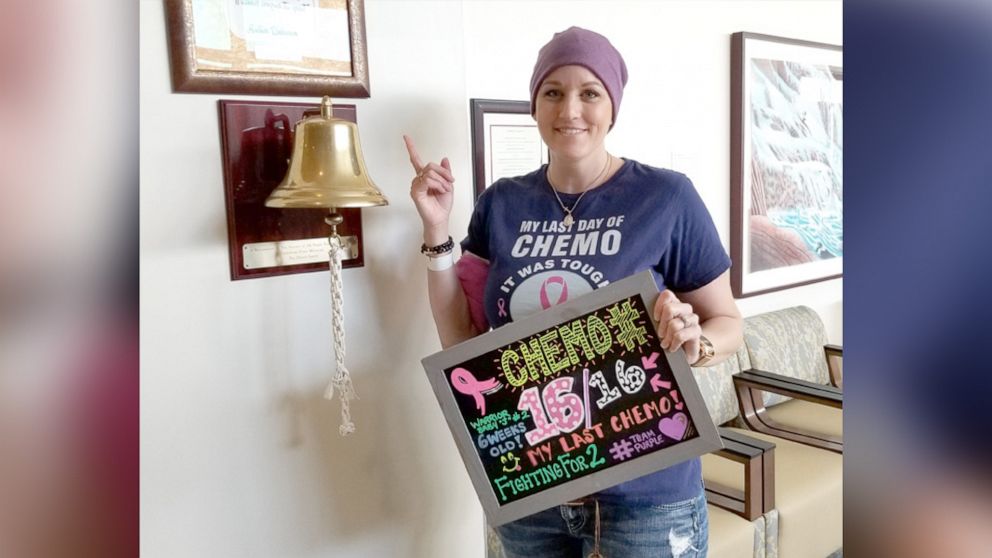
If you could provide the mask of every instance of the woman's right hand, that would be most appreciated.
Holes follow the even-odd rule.
[[[411,182],[410,195],[423,222],[425,242],[431,245],[440,244],[448,239],[448,223],[452,207],[454,178],[448,159],[444,157],[439,164],[431,162],[423,163],[420,158],[412,139],[405,135],[403,137],[416,175]]]

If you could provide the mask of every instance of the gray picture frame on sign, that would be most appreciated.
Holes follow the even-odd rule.
[[[684,440],[547,488],[505,503],[500,503],[487,475],[476,445],[456,397],[466,397],[462,394],[456,394],[445,373],[454,367],[533,335],[632,297],[640,296],[646,309],[652,309],[659,293],[650,271],[644,271],[575,299],[514,322],[423,359],[422,363],[490,526],[497,526],[660,470],[683,461],[723,448],[716,426],[709,414],[683,351],[667,352],[658,345],[656,351],[664,358],[671,370],[691,425],[695,428],[695,435]],[[657,325],[647,311],[648,319],[655,330]]]

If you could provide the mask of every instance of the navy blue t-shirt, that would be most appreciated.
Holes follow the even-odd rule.
[[[711,218],[690,180],[680,173],[625,160],[623,166],[608,181],[583,195],[559,194],[566,207],[574,207],[572,227],[563,226],[564,213],[546,179],[546,166],[521,177],[499,179],[482,194],[476,205],[462,249],[489,261],[490,265],[484,299],[485,314],[495,328],[650,268],[660,291],[667,288],[679,293],[705,286],[729,268],[731,262],[721,243]],[[700,460],[696,458],[598,493],[601,499],[619,498],[655,504],[671,503],[697,496],[701,483]]]

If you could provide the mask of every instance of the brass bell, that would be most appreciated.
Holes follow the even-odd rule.
[[[333,116],[331,98],[326,96],[321,101],[321,115],[305,118],[296,124],[293,150],[288,170],[283,180],[272,192],[265,201],[266,207],[283,208],[349,208],[388,205],[387,199],[369,177],[364,161],[357,126],[353,123]]]

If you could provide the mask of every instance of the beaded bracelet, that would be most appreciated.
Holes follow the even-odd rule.
[[[454,246],[453,237],[449,236],[446,242],[438,245],[429,247],[425,244],[422,244],[421,253],[428,256],[436,256],[453,251]]]

